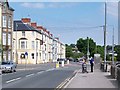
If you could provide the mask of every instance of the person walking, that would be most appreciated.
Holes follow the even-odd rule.
[[[91,68],[91,72],[93,72],[94,63],[94,59],[92,57],[90,60]]]

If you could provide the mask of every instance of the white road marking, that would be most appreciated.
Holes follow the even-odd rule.
[[[21,77],[18,78],[7,81],[5,82],[8,83],[21,79]]]
[[[56,68],[54,68],[46,70],[46,72],[54,70]]]
[[[37,74],[40,74],[46,71],[40,71],[42,72],[37,72]]]
[[[28,77],[35,75],[33,74],[30,74],[28,75],[25,76]]]

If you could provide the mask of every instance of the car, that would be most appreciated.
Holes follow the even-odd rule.
[[[63,60],[65,64],[66,60],[67,59],[61,58],[60,58],[56,60],[60,63],[58,64],[62,64],[62,62]]]
[[[17,64],[12,61],[3,61],[1,64],[1,71],[4,72],[16,72]]]
[[[74,59],[74,62],[79,62],[79,60],[78,59]]]

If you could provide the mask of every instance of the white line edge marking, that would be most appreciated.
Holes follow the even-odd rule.
[[[46,71],[40,71],[42,72],[37,72],[37,74],[40,74]]]
[[[49,71],[51,71],[55,69],[56,68],[54,68],[46,70],[46,72]]]
[[[7,81],[5,82],[8,83],[21,79],[21,77],[18,78]]]
[[[25,76],[28,77],[35,75],[33,74],[30,74],[28,75]]]

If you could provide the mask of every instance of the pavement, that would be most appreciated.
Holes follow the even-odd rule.
[[[66,83],[68,84],[63,88],[80,88],[78,89],[82,88],[84,89],[87,88],[108,88],[114,90],[112,89],[116,89],[117,90],[118,86],[117,81],[116,80],[111,78],[110,73],[111,72],[104,72],[100,71],[100,70],[97,66],[96,68],[95,66],[94,71],[93,73],[90,72],[90,68],[88,68],[88,72],[90,73],[82,73],[81,70],[78,71],[74,78],[70,79],[72,80],[68,82],[70,83]]]

